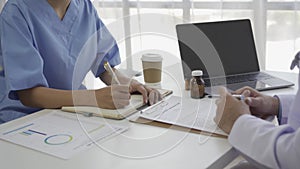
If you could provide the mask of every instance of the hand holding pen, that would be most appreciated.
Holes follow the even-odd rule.
[[[244,87],[240,89],[239,88],[236,92],[235,90],[235,94],[242,94],[245,98],[245,102],[250,108],[251,114],[255,116],[260,118],[265,119],[269,118],[271,116],[277,116],[279,112],[279,101],[278,97],[276,97],[265,95],[250,87]]]
[[[244,87],[240,89],[239,89],[232,94],[233,97],[243,101],[249,106],[252,115],[263,119],[267,119],[271,116],[278,116],[279,110],[279,98],[266,95],[265,95],[250,87]],[[214,95],[208,97],[212,98],[220,98],[220,95]]]
[[[230,93],[224,87],[220,87],[219,92],[220,98],[216,100],[216,104],[217,108],[216,113],[214,120],[219,127],[224,131],[229,134],[236,120],[241,116],[245,114],[251,114],[250,111],[249,106],[243,100],[239,100]],[[241,99],[244,97],[238,97]]]
[[[101,78],[105,78],[107,83],[114,83],[117,85],[113,85],[109,86],[96,90],[95,94],[98,106],[102,108],[109,109],[115,109],[122,108],[130,104],[130,94],[128,85],[121,85],[119,80],[113,69],[109,64],[107,61],[105,64],[104,62],[104,67],[107,72],[105,76]]]
[[[162,99],[162,97],[158,90],[148,87],[145,86],[137,81],[133,79],[130,79],[124,76],[122,77],[125,78],[126,78],[129,83],[130,80],[129,88],[129,92],[131,93],[138,92],[142,94],[144,103],[148,103],[150,105],[154,104]],[[119,85],[121,84],[118,78],[118,77],[114,71],[111,67],[109,63],[110,62],[105,62],[104,65],[104,67],[108,73],[112,76],[112,81],[117,83]]]

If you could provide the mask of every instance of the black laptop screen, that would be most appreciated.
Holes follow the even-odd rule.
[[[176,28],[179,44],[180,51],[184,72],[185,78],[191,76],[191,70],[201,69],[204,73],[204,77],[214,77],[255,72],[259,71],[259,67],[250,20],[234,20],[232,21],[227,21],[204,23],[182,24],[176,26]],[[217,62],[215,58],[219,58],[219,62]],[[211,48],[212,45],[215,49]],[[201,36],[201,32],[203,32]]]

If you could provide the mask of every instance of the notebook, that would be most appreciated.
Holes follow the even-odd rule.
[[[285,80],[275,77],[260,71],[256,49],[250,19],[243,19],[241,20],[236,20],[212,22],[180,24],[175,26],[177,33],[182,64],[185,79],[191,79],[191,71],[201,69],[204,73],[203,77],[206,84],[206,93],[213,93],[214,86],[226,86],[231,92],[245,86],[249,86],[260,91],[265,90],[274,89],[293,86],[294,84]]]
[[[101,117],[120,120],[125,118],[139,111],[139,109],[146,105],[144,104],[142,95],[134,94],[136,95],[131,95],[131,97],[130,104],[124,108],[112,110],[113,109],[103,109],[98,107],[86,106],[65,106],[61,108],[62,111],[81,114],[85,116],[92,116]],[[162,89],[157,89],[161,94],[163,98],[171,94],[172,94],[172,90]]]

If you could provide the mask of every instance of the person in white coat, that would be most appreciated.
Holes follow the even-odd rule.
[[[220,128],[230,135],[228,139],[231,145],[241,152],[250,164],[259,168],[282,168],[286,169],[291,168],[299,168],[300,164],[300,92],[299,88],[296,95],[283,95],[269,96],[262,94],[255,90],[249,87],[245,87],[238,90],[234,93],[245,95],[244,100],[239,100],[233,97],[225,88],[221,88],[219,92],[221,96],[216,102],[217,106],[216,115],[214,119]],[[297,65],[299,69],[300,61],[300,51],[295,57],[291,66],[291,70]],[[276,115],[280,125],[277,126],[266,120],[268,117]],[[300,86],[300,73],[299,75],[298,83]]]

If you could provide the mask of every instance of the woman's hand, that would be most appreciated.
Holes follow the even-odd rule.
[[[152,105],[156,103],[162,99],[162,97],[158,90],[157,90],[153,88],[148,87],[142,84],[135,80],[133,80],[130,82],[129,91],[131,93],[138,92],[142,94],[143,95],[143,99],[144,103],[150,103],[148,104]]]
[[[130,104],[130,94],[128,86],[122,85],[114,85],[106,87],[96,90],[95,93],[97,101],[98,107],[106,109],[115,109],[122,108]]]

